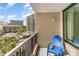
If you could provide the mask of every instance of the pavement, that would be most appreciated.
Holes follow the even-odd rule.
[[[5,33],[4,35],[0,37],[0,41],[1,40],[5,37],[15,37],[16,35],[16,33]]]

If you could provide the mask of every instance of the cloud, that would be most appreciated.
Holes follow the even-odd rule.
[[[23,11],[22,14],[25,14],[26,12],[27,11]]]
[[[26,18],[28,16],[33,14],[31,13],[29,13],[24,15],[23,14],[22,18]]]
[[[5,17],[1,15],[0,14],[0,19],[4,19]]]
[[[26,3],[23,8],[31,7],[30,6],[30,4],[28,3]]]
[[[4,22],[5,18],[4,16],[0,15],[0,22]]]
[[[8,20],[16,20],[17,19],[16,15],[10,15],[6,18],[8,18]]]
[[[23,19],[29,16],[30,15],[34,14],[34,12],[30,13],[28,13],[23,15],[22,18]]]
[[[32,10],[32,7],[29,7],[30,10]]]
[[[32,10],[32,8],[30,4],[28,3],[24,5],[23,8],[26,9]]]
[[[15,3],[8,3],[7,8],[11,7],[15,5]]]

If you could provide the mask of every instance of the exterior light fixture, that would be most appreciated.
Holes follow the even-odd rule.
[[[55,22],[57,20],[54,18],[52,18],[52,21]]]

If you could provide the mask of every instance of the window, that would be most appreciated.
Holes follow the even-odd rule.
[[[73,6],[64,11],[64,33],[65,41],[69,42],[70,44],[74,45],[74,46],[79,48],[79,4],[77,4]]]

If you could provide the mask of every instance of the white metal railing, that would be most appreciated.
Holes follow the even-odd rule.
[[[33,49],[34,51],[35,46],[38,46],[36,45],[37,41],[37,33],[34,34],[28,38],[18,45],[16,47],[6,54],[3,56],[29,56],[33,54]]]

